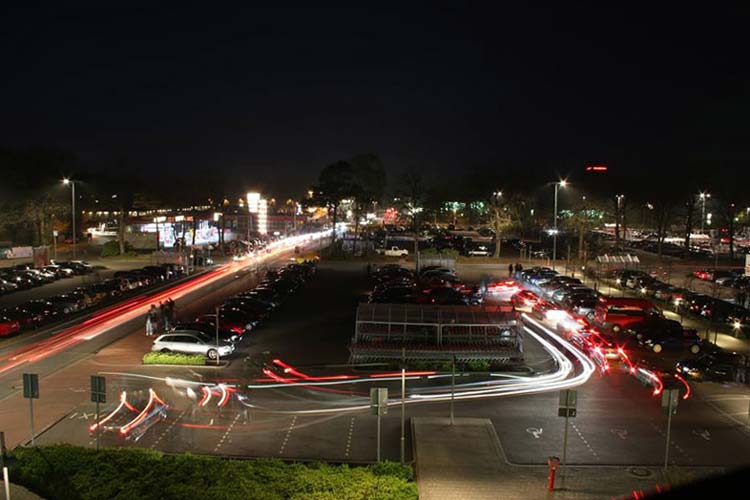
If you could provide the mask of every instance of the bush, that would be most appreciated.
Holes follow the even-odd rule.
[[[458,258],[460,254],[458,250],[452,249],[446,249],[440,250],[430,247],[423,250],[420,250],[420,254],[427,256],[445,259],[454,259]]]
[[[205,356],[198,354],[160,353],[162,352],[149,352],[143,355],[143,364],[155,364],[178,365],[206,365],[206,360]]]
[[[466,369],[469,371],[480,372],[484,372],[490,370],[491,363],[487,360],[471,360],[466,365]]]
[[[112,257],[120,255],[120,249],[118,240],[113,240],[105,243],[102,247],[101,253],[101,257]],[[133,254],[131,244],[125,243],[126,254],[130,255]]]
[[[199,457],[188,454],[164,455],[156,451],[133,448],[105,449],[98,453],[93,450],[69,445],[57,445],[37,448],[20,448],[15,451],[16,460],[11,470],[11,479],[49,500],[123,500],[138,499],[171,500],[195,498],[238,500],[256,499],[279,500],[332,500],[336,499],[401,500],[418,500],[417,490],[411,468],[387,462],[367,467],[334,466],[318,463],[311,466],[299,464],[287,464],[275,459],[266,459],[239,461],[210,457]]]

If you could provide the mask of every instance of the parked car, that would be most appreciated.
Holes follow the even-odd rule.
[[[714,381],[723,382],[736,380],[737,370],[741,366],[742,356],[734,352],[722,351],[702,355],[696,358],[679,361],[676,365],[676,371],[687,378],[700,381]]]
[[[681,350],[686,349],[695,354],[701,351],[702,342],[695,330],[690,329],[686,329],[677,321],[660,318],[653,318],[631,326],[627,331],[631,335],[635,337],[639,343],[656,353],[660,353],[664,350]]]
[[[540,298],[534,293],[528,290],[521,290],[511,296],[511,302],[515,308],[531,308]]]
[[[187,331],[173,331],[169,333],[161,335],[154,340],[152,347],[152,351],[168,353],[171,352],[187,354],[202,354],[212,360],[228,356],[234,352],[234,346],[230,343],[224,343],[217,346],[210,338],[196,330],[191,330]]]
[[[215,323],[209,322],[194,322],[192,323],[178,323],[170,327],[170,332],[178,331],[183,332],[197,331],[209,339],[213,339],[215,345],[216,335],[216,327]],[[235,343],[241,339],[241,335],[231,330],[220,328],[218,333],[220,343],[224,343],[228,342]]]
[[[661,310],[648,300],[633,298],[601,297],[591,318],[602,331],[610,330],[616,333],[635,324],[639,323],[651,318],[663,316]]]
[[[0,295],[5,294],[11,293],[17,291],[19,287],[18,284],[12,282],[0,277]]]
[[[380,248],[376,249],[376,253],[389,257],[401,257],[409,255],[409,251],[405,249],[402,249],[396,246],[392,246],[389,248]]]
[[[10,335],[17,332],[21,330],[21,324],[18,319],[14,319],[6,315],[0,311],[0,336],[5,336]]]
[[[62,295],[50,297],[46,300],[56,308],[58,314],[68,315],[85,307],[84,300],[81,296],[77,296],[72,294],[62,294]]]

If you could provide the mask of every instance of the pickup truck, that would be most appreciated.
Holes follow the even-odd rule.
[[[388,248],[382,248],[376,249],[376,253],[387,256],[392,257],[399,257],[406,256],[409,254],[408,250],[404,249],[394,246]]]

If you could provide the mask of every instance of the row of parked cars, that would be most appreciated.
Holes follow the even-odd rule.
[[[214,313],[200,315],[191,322],[185,322],[172,325],[170,331],[157,337],[153,342],[152,351],[168,353],[201,354],[212,360],[231,355],[244,336],[256,328],[287,298],[300,288],[314,273],[316,269],[314,261],[298,264],[290,264],[281,269],[268,271],[261,282],[254,288],[243,292],[224,301]]]
[[[31,263],[22,264],[18,264],[11,267],[0,269],[0,295],[12,293],[17,291],[30,289],[40,286],[62,279],[93,272],[93,267],[84,261],[54,261],[49,265],[37,269]]]
[[[540,318],[557,319],[558,330],[568,335],[570,340],[587,353],[593,346],[615,357],[614,351],[618,338],[621,345],[627,339],[630,343],[634,341],[655,354],[667,350],[679,350],[686,349],[695,354],[700,351],[702,343],[695,330],[684,329],[679,322],[665,318],[658,307],[648,300],[637,298],[606,297],[591,289],[584,286],[576,279],[558,274],[544,267],[520,273],[520,277],[539,292],[535,300],[529,297],[530,291],[519,292],[517,300],[523,298],[527,305],[531,300],[531,313]]]
[[[663,282],[645,272],[638,270],[618,270],[610,273],[616,285],[624,289],[631,289],[647,297],[670,304],[680,312],[711,321],[714,325],[724,325],[731,329],[735,335],[748,335],[750,331],[750,311],[743,306]]]
[[[184,267],[178,264],[169,263],[156,266],[149,266],[139,269],[117,272],[113,278],[78,287],[71,291],[42,299],[30,300],[12,308],[0,310],[0,336],[9,335],[27,329],[32,329],[48,324],[84,310],[123,296],[135,290],[140,290],[184,275],[185,271]],[[85,267],[92,268],[87,263],[81,262]],[[57,263],[61,268],[64,263]]]
[[[737,289],[746,289],[750,288],[750,277],[744,275],[744,268],[730,269],[717,269],[709,268],[694,271],[692,274],[693,277],[706,281],[713,282],[719,285],[730,287]]]
[[[538,291],[539,300],[535,300],[532,307],[532,312],[538,316],[544,315],[546,310],[558,310],[562,308],[582,316],[592,313],[596,307],[600,293],[595,290],[584,285],[579,279],[561,274],[547,267],[534,267],[529,269],[520,271],[515,275],[517,279]]]
[[[382,265],[372,273],[373,288],[368,297],[368,302],[373,303],[408,304],[463,305],[473,305],[480,304],[483,300],[478,287],[468,285],[458,278],[454,269],[440,266],[426,266],[417,273],[394,264]]]

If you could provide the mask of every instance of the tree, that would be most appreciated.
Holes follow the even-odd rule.
[[[354,175],[352,166],[349,162],[343,161],[339,161],[325,167],[320,173],[317,186],[315,186],[313,199],[315,203],[328,207],[329,212],[332,216],[333,228],[333,234],[332,241],[335,241],[336,233],[336,226],[338,219],[338,211],[342,200],[354,195],[355,189]]]
[[[499,258],[501,253],[502,237],[505,232],[512,228],[520,226],[523,211],[526,203],[523,197],[516,191],[509,193],[501,191],[496,191],[488,198],[489,216],[490,224],[495,234],[495,241],[494,258]]]
[[[603,206],[595,201],[584,195],[572,202],[571,207],[567,212],[569,214],[565,220],[565,224],[576,234],[578,239],[577,247],[577,256],[581,261],[583,265],[588,259],[587,255],[588,251],[586,239],[586,235],[601,221],[604,213]]]
[[[353,157],[350,161],[352,181],[352,194],[354,201],[355,231],[354,229],[355,241],[358,237],[359,229],[359,222],[361,218],[361,214],[367,210],[374,202],[380,202],[383,197],[386,185],[386,172],[379,157],[373,154],[365,154]]]
[[[690,251],[690,238],[693,228],[694,219],[697,208],[697,197],[691,192],[688,196],[685,202],[684,233],[684,248],[687,255]]]
[[[423,210],[423,206],[428,190],[421,171],[415,169],[411,169],[401,173],[400,187],[398,194],[401,205],[410,216],[412,228],[414,232],[414,248],[415,264],[418,269],[419,266],[418,260],[419,242],[420,220],[420,214]]]

